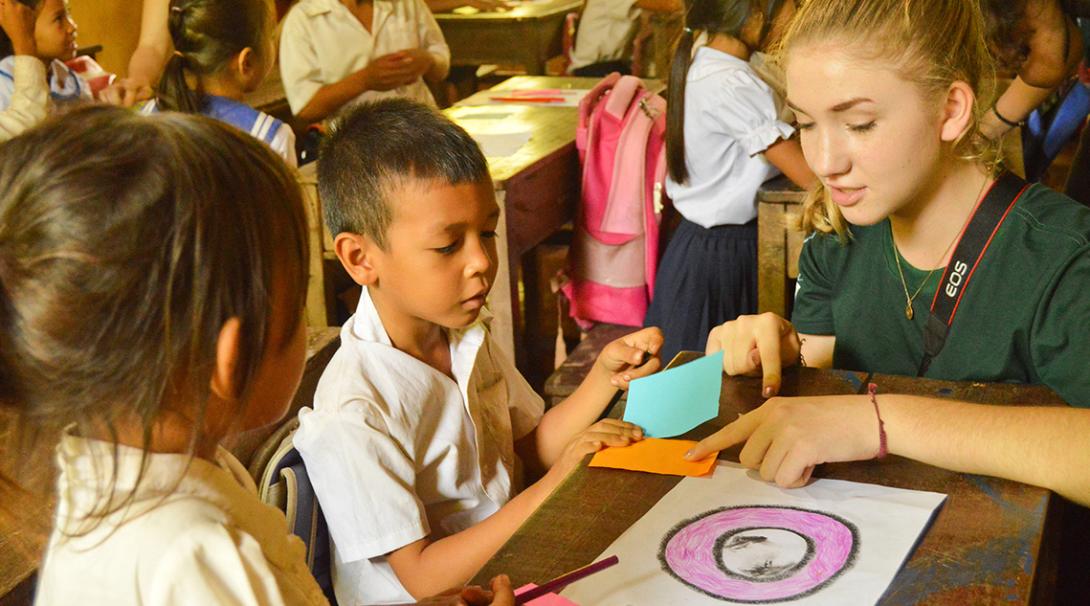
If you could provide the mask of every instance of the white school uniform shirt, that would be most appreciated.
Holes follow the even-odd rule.
[[[587,0],[577,27],[575,44],[572,50],[569,72],[588,65],[622,59],[635,32],[640,10],[635,6],[636,0]]]
[[[48,111],[59,109],[67,105],[91,102],[94,100],[90,86],[74,71],[59,60],[54,60],[46,66],[46,76],[48,84]],[[16,100],[16,63],[26,63],[16,56],[9,56],[0,60],[0,111],[8,110]],[[21,75],[26,75],[27,65],[20,67]]]
[[[779,107],[772,91],[747,62],[723,52],[704,46],[697,48],[686,79],[684,127],[686,161],[689,172],[688,183],[680,184],[668,177],[666,183],[667,192],[680,214],[690,221],[706,228],[719,225],[747,223],[757,217],[756,192],[765,181],[781,173],[761,153],[778,140],[790,138],[795,128],[779,119]]]
[[[423,0],[374,0],[372,32],[368,32],[354,15],[338,0],[301,0],[290,9],[282,24],[279,57],[282,80],[287,99],[293,113],[297,114],[323,86],[335,83],[366,66],[374,59],[387,54],[407,49],[420,48],[427,50],[446,74],[450,65],[450,52],[438,24]],[[436,103],[421,77],[412,83],[389,91],[366,91],[356,98],[355,102],[391,97],[403,97],[435,107]]]
[[[229,124],[263,142],[271,148],[292,168],[297,168],[297,158],[295,148],[295,136],[290,126],[266,113],[251,107],[239,101],[216,95],[205,95],[202,114]],[[151,99],[141,109],[141,113],[149,115],[160,112],[157,100]]]
[[[253,479],[233,456],[221,448],[214,462],[179,454],[147,454],[147,468],[136,486],[143,450],[118,445],[115,504],[133,496],[131,504],[106,517],[96,528],[81,536],[65,536],[81,529],[82,520],[108,495],[114,444],[77,437],[69,432],[60,440],[56,458],[60,472],[57,482],[58,504],[54,528],[38,578],[36,605],[115,606],[119,604],[276,606],[328,604],[305,562],[305,548],[301,540],[289,533],[284,514],[259,501]]]
[[[10,72],[4,72],[11,76],[10,82],[0,82],[0,88],[6,90],[10,84],[10,92],[6,93],[7,105],[0,113],[0,142],[9,140],[41,122],[46,118],[49,105],[49,85],[47,81],[45,66],[40,60],[32,56],[14,56],[10,58]],[[8,80],[4,75],[0,73],[0,80]]]
[[[543,412],[543,400],[532,390],[487,331],[487,313],[466,329],[448,331],[454,380],[421,361],[393,347],[365,287],[355,315],[342,327],[340,346],[323,373],[315,393],[314,408],[301,410],[294,444],[302,456],[331,533],[334,556],[334,586],[339,604],[405,603],[414,601],[383,556],[425,537],[436,540],[472,527],[497,511],[517,492],[520,474],[512,443],[534,430]]]

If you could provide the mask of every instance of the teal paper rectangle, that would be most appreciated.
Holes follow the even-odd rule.
[[[624,420],[642,427],[646,437],[667,438],[683,434],[718,415],[720,394],[722,386],[723,351],[703,357],[678,367],[632,381],[629,388]]]

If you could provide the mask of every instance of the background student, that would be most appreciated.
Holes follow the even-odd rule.
[[[173,0],[169,13],[169,29],[174,50],[161,80],[156,98],[143,107],[145,112],[174,111],[203,114],[230,124],[267,144],[291,166],[297,165],[294,133],[287,124],[243,103],[244,95],[256,89],[275,65],[275,15],[272,5],[266,0]]]
[[[49,103],[49,92],[44,63],[37,58],[37,47],[34,34],[38,10],[17,0],[0,0],[0,55],[11,55],[10,71],[0,71],[0,79],[9,80],[10,93],[8,107],[0,113],[0,141],[6,141],[45,119]]]
[[[615,71],[624,74],[631,74],[631,59],[630,54],[642,10],[651,13],[673,14],[683,11],[682,0],[587,0],[578,21],[574,46],[571,52],[571,62],[567,70],[574,76],[591,77],[601,77]]]
[[[761,48],[778,13],[768,12],[781,3],[744,0],[692,0],[687,3],[686,27],[673,60],[667,118],[667,191],[682,219],[663,256],[644,325],[661,327],[664,335],[663,359],[669,360],[680,350],[703,349],[708,332],[716,325],[756,310],[757,236],[757,191],[764,182],[782,172],[799,184],[808,187],[814,178],[803,157],[798,141],[791,138],[795,128],[779,119],[780,108],[772,90],[747,63],[754,50]],[[693,49],[696,35],[702,35],[707,42]]]
[[[987,89],[993,70],[977,5],[959,0],[847,0],[843,2],[804,4],[783,43],[789,97],[799,117],[803,150],[822,182],[804,208],[804,222],[814,233],[803,246],[793,323],[772,314],[742,317],[712,331],[707,351],[724,350],[727,374],[763,373],[765,396],[778,393],[782,366],[796,363],[904,375],[916,375],[923,357],[923,333],[933,295],[963,228],[995,179],[991,162],[997,151],[980,132],[980,120],[990,105]],[[741,462],[787,487],[805,482],[816,463],[870,458],[883,454],[883,423],[888,451],[960,470],[994,474],[1048,486],[1083,502],[1087,501],[1086,450],[1081,446],[1088,419],[1083,411],[1002,408],[885,393],[875,396],[776,398],[699,444],[692,457],[747,439]],[[1085,371],[1090,345],[1082,336],[1090,322],[1090,210],[1040,185],[1033,185],[1017,200],[995,234],[962,297],[944,347],[923,375],[936,379],[1044,383],[1074,406],[1090,406],[1090,382]]]
[[[69,104],[92,101],[94,97],[90,87],[64,62],[75,58],[77,50],[76,35],[77,29],[68,12],[67,4],[62,0],[33,0],[26,4],[38,11],[34,29],[35,47],[35,57],[46,65],[51,111],[61,108]],[[15,91],[13,78],[16,53],[5,33],[0,42],[0,111],[8,109],[12,104]],[[5,0],[5,2],[17,2],[20,0]]]
[[[450,53],[437,22],[422,0],[301,0],[291,8],[283,22],[280,43],[280,67],[285,92],[293,114],[304,122],[317,122],[325,119],[350,102],[392,97],[402,97],[432,106],[437,105],[425,82],[437,83],[447,76],[450,65]]]
[[[230,435],[276,422],[285,414],[303,371],[306,333],[302,317],[307,265],[306,226],[300,192],[283,162],[251,138],[209,119],[172,115],[149,118],[112,107],[80,109],[0,146],[0,324],[0,404],[14,411],[25,436],[62,436],[57,449],[59,502],[53,531],[38,578],[36,604],[326,604],[305,562],[303,541],[289,534],[283,513],[260,502],[248,471],[219,444]],[[488,603],[491,595],[474,588],[432,600],[432,604]],[[509,581],[496,579],[496,604],[512,604]]]

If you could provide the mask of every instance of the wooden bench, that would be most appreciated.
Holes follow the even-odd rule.
[[[598,324],[590,330],[588,334],[568,356],[564,362],[546,381],[543,394],[548,408],[561,402],[574,392],[589,372],[603,348],[612,341],[637,330],[639,328],[610,324]]]
[[[788,316],[793,298],[793,284],[798,275],[798,261],[804,237],[797,227],[806,193],[785,177],[781,176],[766,182],[758,192],[758,312],[770,311],[784,317]]]

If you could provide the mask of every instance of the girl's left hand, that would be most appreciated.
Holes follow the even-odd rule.
[[[621,389],[627,389],[630,381],[655,373],[661,366],[661,362],[657,355],[663,343],[663,335],[658,327],[648,327],[613,341],[607,345],[599,355],[597,365],[610,375],[610,383]],[[645,354],[650,357],[644,362]]]

